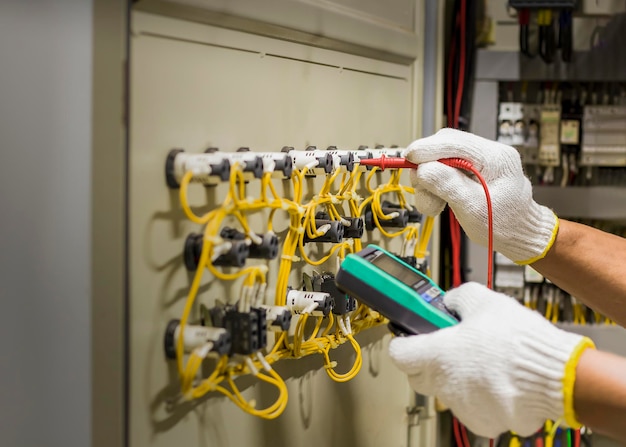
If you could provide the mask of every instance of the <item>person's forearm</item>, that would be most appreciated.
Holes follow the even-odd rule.
[[[544,258],[532,264],[532,267],[563,289],[595,310],[600,312],[622,325],[626,325],[626,239],[590,227],[561,219],[556,240]]]
[[[611,437],[623,443],[626,441],[626,359],[607,353],[597,351],[593,349],[588,349],[581,356],[576,372],[576,380],[574,386],[574,409],[579,421],[593,430]]]

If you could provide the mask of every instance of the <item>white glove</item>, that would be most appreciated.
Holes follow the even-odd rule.
[[[547,420],[557,420],[563,418],[568,425],[574,428],[580,427],[573,410],[573,390],[577,363],[583,351],[593,345],[590,339],[556,328],[537,313],[522,306],[513,299],[476,283],[467,283],[445,294],[444,302],[447,307],[460,315],[462,321],[458,325],[429,334],[396,338],[391,341],[389,349],[390,355],[395,364],[408,375],[410,385],[416,392],[437,397],[473,432],[479,435],[493,438],[509,429],[523,436],[531,435]]]
[[[539,205],[533,200],[531,183],[524,175],[519,154],[514,148],[469,133],[451,129],[442,129],[433,136],[415,141],[406,149],[405,158],[420,165],[417,170],[411,170],[411,180],[416,192],[416,208],[425,215],[437,215],[449,204],[468,236],[477,243],[487,246],[488,230],[486,198],[482,186],[474,176],[458,169],[439,163],[428,163],[444,158],[460,158],[470,161],[483,176],[489,188],[492,200],[494,223],[494,249],[519,264],[528,264],[542,258],[551,247],[558,229],[558,218],[549,208]]]

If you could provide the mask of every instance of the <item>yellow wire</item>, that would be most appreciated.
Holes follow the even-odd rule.
[[[311,260],[305,251],[303,241],[304,233],[313,238],[321,235],[315,224],[315,210],[322,205],[332,220],[342,219],[337,206],[347,201],[351,217],[360,217],[367,206],[371,206],[375,222],[385,237],[406,236],[408,240],[419,238],[416,249],[425,252],[433,226],[432,219],[426,219],[420,230],[412,225],[391,234],[383,228],[379,221],[391,218],[382,212],[381,201],[384,194],[395,194],[401,207],[407,208],[404,194],[413,190],[400,185],[401,172],[393,171],[388,182],[373,189],[372,185],[377,169],[372,169],[367,176],[364,186],[371,194],[363,200],[357,193],[363,174],[358,168],[350,174],[336,170],[327,176],[319,193],[306,203],[302,203],[304,180],[307,169],[295,170],[292,177],[293,200],[279,197],[269,172],[261,178],[260,198],[254,200],[246,198],[246,183],[241,168],[234,163],[228,183],[228,193],[221,206],[201,216],[194,214],[188,202],[188,188],[194,174],[187,172],[181,180],[180,201],[185,214],[190,221],[205,226],[199,264],[188,293],[181,319],[181,335],[188,322],[205,268],[215,277],[222,280],[243,279],[242,287],[253,287],[257,283],[266,284],[266,268],[259,266],[246,267],[233,273],[225,273],[217,269],[211,261],[222,222],[228,216],[234,217],[248,235],[251,231],[246,215],[266,209],[269,210],[268,231],[272,231],[275,212],[281,208],[288,213],[290,224],[283,244],[276,283],[275,304],[285,305],[287,288],[293,262],[299,260],[295,255],[298,249],[302,260],[314,266],[323,264],[336,254],[342,260],[346,253],[361,249],[362,243],[360,239],[333,245],[327,254],[318,260]],[[341,382],[352,379],[362,367],[362,351],[353,334],[346,335],[339,331],[335,316],[331,313],[327,318],[318,317],[312,333],[304,340],[304,332],[308,315],[302,315],[297,323],[293,343],[289,345],[287,332],[280,332],[265,359],[268,363],[305,355],[319,354],[323,356],[327,374],[334,380]],[[193,386],[203,361],[194,351],[184,363],[184,343],[182,335],[176,342],[177,364],[181,381],[181,388],[185,396],[196,399],[211,391],[222,393],[244,411],[261,418],[272,419],[281,414],[287,403],[287,389],[282,379],[272,368],[266,373],[255,374],[258,379],[278,388],[278,397],[274,403],[263,409],[255,409],[253,402],[247,402],[235,384],[234,377],[254,373],[245,364],[231,365],[227,356],[221,357],[211,375]],[[362,305],[349,317],[354,334],[387,321],[382,316]],[[336,372],[329,351],[346,342],[350,342],[357,356],[349,371],[342,374]],[[340,185],[336,194],[331,192],[341,172]],[[253,359],[254,364],[260,369],[258,362]],[[328,322],[322,331],[322,323]]]

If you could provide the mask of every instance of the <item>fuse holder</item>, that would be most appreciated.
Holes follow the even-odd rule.
[[[408,212],[408,222],[417,223],[421,222],[422,216],[413,205],[408,208],[403,208],[400,204],[396,204],[386,200],[382,202],[382,208],[397,209],[406,209]]]
[[[250,241],[246,240],[229,240],[230,247],[227,251],[219,256],[213,261],[213,265],[218,266],[239,267],[243,267],[250,253]],[[203,234],[191,233],[186,239],[184,244],[183,257],[185,267],[190,271],[195,271],[198,267],[199,261],[203,246]]]
[[[389,219],[378,219],[379,224],[384,227],[390,227],[403,228],[407,226],[409,221],[409,215],[408,210],[402,208],[400,209],[396,209],[382,206],[382,211],[386,216],[392,213],[396,213],[396,217]],[[369,205],[364,212],[365,228],[366,226],[367,231],[371,231],[376,227],[372,209]]]
[[[269,232],[264,234],[255,234],[261,242],[260,244],[256,244],[252,240],[249,246],[249,252],[248,257],[255,259],[266,259],[271,260],[277,257],[279,249],[279,241],[277,235],[272,232]],[[229,227],[225,227],[220,231],[220,236],[224,239],[242,241],[248,238],[246,234],[234,228]]]
[[[331,311],[334,304],[333,297],[328,293],[321,292],[305,291],[290,289],[287,293],[286,305],[293,314],[300,314],[307,313],[313,316],[327,316]]]
[[[341,221],[343,226],[343,238],[361,238],[364,232],[364,223],[362,217],[347,217],[341,216]],[[330,221],[330,216],[325,212],[320,211],[316,213],[315,218],[320,220],[320,222],[325,220]],[[343,224],[343,221],[346,221],[349,225]]]
[[[184,351],[188,353],[209,343],[213,345],[210,352],[214,352],[218,355],[228,354],[231,349],[231,336],[227,330],[220,327],[211,327],[196,325],[186,325],[183,332]],[[180,320],[174,319],[167,324],[164,340],[164,349],[166,356],[171,359],[176,359],[176,347],[180,333]]]
[[[180,186],[180,182],[185,174],[190,171],[194,172],[191,181],[195,183],[201,183],[207,186],[215,185],[223,181],[227,181],[230,176],[230,163],[228,159],[221,157],[208,154],[188,154],[182,149],[172,149],[168,154],[165,165],[165,173],[167,186],[177,190]]]

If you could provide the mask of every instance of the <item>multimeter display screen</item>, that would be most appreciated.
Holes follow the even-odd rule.
[[[430,303],[434,299],[441,296],[441,292],[426,279],[419,274],[408,267],[388,256],[383,252],[377,251],[368,256],[368,261],[395,278],[413,289],[426,301]]]

